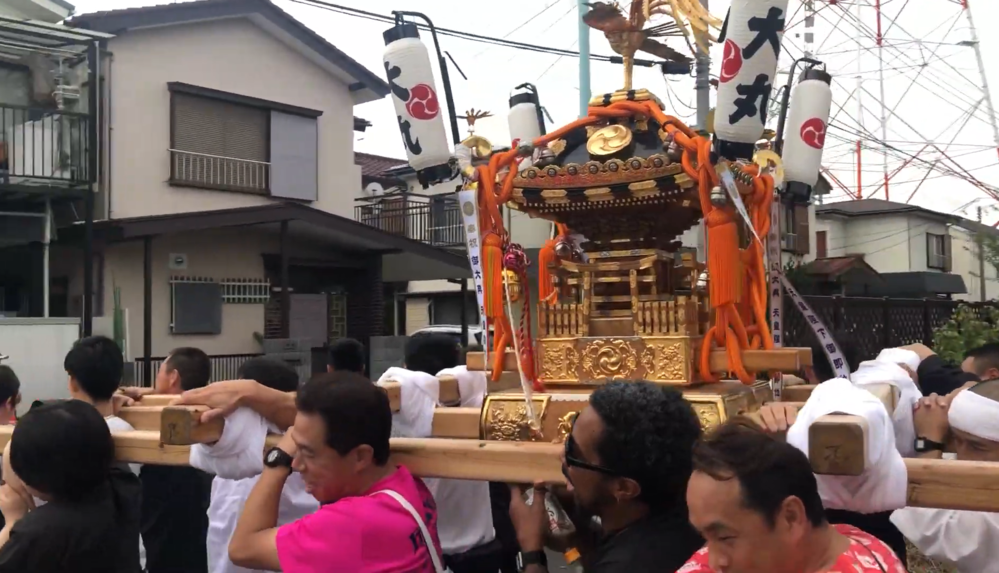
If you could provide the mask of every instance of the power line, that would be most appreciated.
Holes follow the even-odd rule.
[[[579,57],[579,51],[568,50],[492,37],[434,26],[438,35],[504,47],[554,55],[573,57]],[[331,3],[320,0],[290,0],[295,3],[318,8],[350,16],[386,23],[395,23],[395,17]],[[590,61],[611,62],[611,56],[596,54],[590,54]],[[411,22],[421,30],[430,31],[429,26],[418,22]]]

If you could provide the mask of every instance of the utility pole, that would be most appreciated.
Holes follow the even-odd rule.
[[[709,37],[706,33],[701,35],[702,41],[698,45],[695,68],[696,80],[695,80],[697,123],[698,130],[708,131],[709,126],[707,124],[710,107],[710,68]],[[706,12],[709,7],[709,0],[699,0]]]
[[[578,42],[579,52],[579,118],[588,117],[589,101],[591,97],[590,68],[590,27],[583,21],[583,17],[589,9],[586,0],[577,0],[578,14],[578,32],[579,38]]]
[[[980,299],[981,303],[987,300],[986,290],[985,261],[984,251],[985,247],[985,236],[979,231],[977,243],[978,247],[979,269],[979,277]],[[983,211],[980,205],[976,209],[978,223],[982,224],[983,216]]]

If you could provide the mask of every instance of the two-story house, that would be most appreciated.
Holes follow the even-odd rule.
[[[81,15],[68,21],[75,28],[116,34],[104,45],[101,78],[106,103],[101,124],[100,180],[96,197],[94,296],[97,315],[124,315],[128,355],[138,360],[141,381],[150,379],[156,359],[178,346],[198,346],[214,357],[216,367],[228,375],[248,354],[293,352],[304,365],[332,339],[347,335],[364,341],[383,332],[385,308],[383,283],[469,276],[467,259],[458,254],[354,221],[351,214],[362,174],[353,157],[353,132],[367,125],[353,116],[353,107],[388,95],[388,83],[267,0],[202,0]],[[81,260],[62,256],[53,275],[67,278],[70,292],[80,292]],[[82,240],[83,224],[60,232],[60,243]]]
[[[100,42],[112,37],[108,34],[69,28],[58,24],[73,11],[73,6],[59,0],[3,0],[0,4],[0,316],[29,317],[65,316],[67,302],[55,284],[56,292],[49,293],[49,248],[57,222],[93,221],[91,194],[96,178],[97,111],[101,96],[88,72],[95,67]]]
[[[464,254],[465,235],[455,193],[460,185],[459,181],[440,183],[425,189],[417,180],[415,171],[403,160],[358,153],[355,162],[363,168],[364,188],[355,205],[355,219],[388,232],[401,234],[416,240]],[[463,299],[466,319],[472,324],[478,323],[477,305],[471,280],[466,278],[466,294],[461,296],[461,280],[416,280],[394,286],[393,295],[396,299],[393,321],[395,334],[408,334],[430,325],[460,325]],[[511,209],[505,209],[506,226],[513,240],[522,246],[532,260],[537,260],[537,252],[551,235],[552,223],[541,219],[533,219],[524,213]],[[528,268],[532,292],[536,296],[537,286],[536,266]]]
[[[956,215],[937,212],[922,207],[874,199],[841,202],[820,206],[816,210],[816,257],[820,259],[859,257],[881,275],[881,284],[868,285],[861,290],[847,288],[847,294],[904,297],[944,297],[962,300],[988,300],[999,296],[996,269],[985,263],[985,292],[982,291],[978,243],[979,233],[997,234],[995,229]]]

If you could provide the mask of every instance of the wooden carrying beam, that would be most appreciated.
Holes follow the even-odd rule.
[[[519,483],[530,483],[540,480],[553,484],[564,484],[560,459],[561,445],[549,444],[437,439],[410,439],[398,438],[392,440],[392,462],[406,465],[416,476]],[[992,512],[999,512],[999,463],[905,459],[909,478],[907,500],[909,506]],[[119,461],[135,463],[179,466],[188,464],[189,446],[164,446],[155,431],[133,431],[113,434]],[[14,426],[0,426],[0,450],[9,440]],[[270,445],[276,443],[277,438],[273,436],[267,440]]]
[[[133,407],[124,408],[120,416],[130,423],[134,428],[151,430],[159,428],[158,414],[159,410],[147,409],[143,408],[170,406],[178,397],[174,395],[158,395],[154,394],[142,397]],[[440,402],[445,405],[451,405],[460,403],[461,398],[457,379],[452,376],[441,376],[439,380],[440,384]],[[490,383],[489,388],[491,392],[519,389],[520,383],[518,375],[514,373],[505,373],[498,382]],[[399,382],[389,380],[382,385],[388,393],[393,413],[399,411],[401,400],[401,386]],[[155,417],[155,422],[144,422],[144,416],[149,416],[151,421]]]
[[[769,371],[796,372],[807,366],[812,366],[812,358],[810,348],[784,348],[767,351],[761,350],[743,350],[742,357],[745,368],[752,371]],[[724,373],[729,370],[727,354],[725,350],[713,350],[710,357],[710,364],[712,372]],[[484,370],[485,355],[481,352],[467,353],[466,361],[469,369],[474,370]],[[504,356],[504,371],[517,371],[516,354],[509,350]]]
[[[174,446],[179,445],[183,446],[198,443],[211,443],[220,440],[224,426],[224,419],[215,419],[208,423],[201,423],[201,415],[209,409],[204,406],[135,406],[122,408],[118,415],[134,427],[136,431],[153,432],[163,444]],[[433,422],[433,438],[445,438],[479,439],[481,410],[476,408],[443,407],[436,409]]]

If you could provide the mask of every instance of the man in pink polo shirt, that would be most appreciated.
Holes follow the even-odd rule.
[[[336,372],[315,378],[304,386],[296,398],[298,412],[293,426],[277,446],[266,454],[264,471],[248,498],[228,548],[231,562],[252,569],[279,570],[288,573],[400,573],[440,573],[442,554],[436,528],[437,508],[428,488],[404,467],[388,464],[392,416],[387,394],[364,377],[350,372]],[[291,471],[300,471],[308,490],[323,506],[315,513],[277,529],[276,525],[282,488]]]

